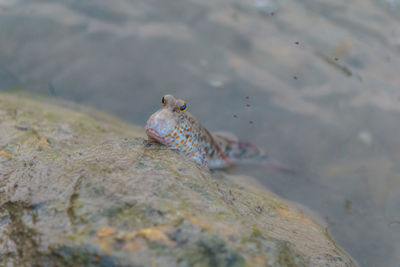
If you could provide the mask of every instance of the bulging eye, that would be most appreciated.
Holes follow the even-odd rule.
[[[161,100],[161,104],[164,106],[166,104],[165,97],[164,95]]]
[[[186,102],[185,104],[184,104],[181,106],[180,106],[179,110],[180,108],[180,112],[184,112],[187,108]]]

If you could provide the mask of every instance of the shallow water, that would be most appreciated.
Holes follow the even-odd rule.
[[[275,0],[217,0],[180,0],[46,1],[0,0],[0,90],[22,89],[71,100],[113,113],[132,123],[144,125],[148,116],[157,109],[162,95],[168,92],[186,100],[190,110],[208,129],[232,131],[242,138],[257,143],[274,158],[297,171],[297,175],[291,176],[260,168],[241,167],[230,171],[252,175],[279,195],[309,207],[326,220],[329,228],[340,245],[363,266],[399,266],[400,258],[400,175],[400,143],[398,135],[400,129],[400,1],[394,0],[340,0]]]

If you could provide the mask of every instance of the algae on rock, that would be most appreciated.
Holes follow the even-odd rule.
[[[142,128],[129,125],[103,113],[74,105],[74,111],[59,102],[49,103],[19,95],[1,93],[0,98],[0,262],[3,266],[188,266],[354,266],[352,260],[336,246],[325,230],[297,208],[266,190],[249,185],[244,177],[211,174],[197,166],[195,162],[156,144],[147,145]]]

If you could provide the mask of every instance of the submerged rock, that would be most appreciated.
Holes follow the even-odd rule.
[[[354,266],[352,260],[337,247],[324,228],[305,215],[301,210],[266,190],[249,184],[249,179],[218,173],[211,174],[199,167],[195,162],[159,145],[147,145],[142,128],[126,124],[106,114],[72,105],[73,110],[58,102],[51,104],[21,96],[2,93],[0,97],[0,266],[229,266]]]

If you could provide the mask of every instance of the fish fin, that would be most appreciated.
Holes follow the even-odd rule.
[[[239,146],[242,151],[244,151],[241,157],[241,161],[239,163],[262,166],[267,169],[293,176],[297,174],[295,170],[283,165],[278,161],[272,159],[253,143],[244,141],[239,141]]]
[[[231,161],[231,163],[251,165],[255,165],[263,167],[267,169],[287,174],[288,175],[295,175],[296,173],[294,170],[287,167],[276,161],[277,160],[270,159],[266,153],[252,142],[244,141],[239,141],[237,137],[233,134],[229,132],[214,132],[212,135],[222,151],[226,156],[227,160]]]
[[[240,158],[248,160],[263,161],[268,160],[268,157],[263,150],[258,147],[253,143],[245,141],[238,141],[237,144],[238,149],[237,153],[237,157]]]
[[[213,137],[216,143],[224,154],[227,159],[233,163],[239,164],[244,163],[254,163],[263,161],[267,159],[267,157],[263,151],[254,144],[250,142],[243,141],[239,141],[236,136],[230,133],[224,133],[214,133]]]
[[[240,141],[232,134],[228,132],[218,132],[213,134],[214,140],[218,146],[225,158],[224,159],[226,162],[227,166],[223,166],[226,167],[233,166],[237,164],[241,164],[257,166],[263,167],[267,169],[283,173],[292,176],[296,174],[296,171],[283,165],[279,162],[275,160],[269,158],[267,154],[261,149],[252,142],[244,141]]]
[[[238,142],[239,141],[237,137],[237,136],[230,132],[220,131],[218,132],[213,132],[212,134],[213,138],[220,138],[234,142]]]

